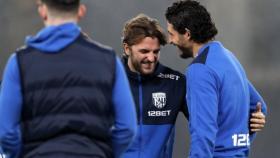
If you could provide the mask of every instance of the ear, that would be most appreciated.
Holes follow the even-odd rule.
[[[87,10],[85,5],[83,4],[82,3],[79,7],[78,12],[78,20],[81,20],[85,15]]]
[[[123,43],[123,45],[124,53],[128,56],[130,56],[130,52],[131,53],[129,45],[127,43]]]
[[[41,18],[45,21],[48,19],[48,9],[46,5],[44,4],[42,4],[38,6],[38,12]]]
[[[190,40],[191,36],[191,34],[190,30],[186,29],[186,31],[184,35],[184,37],[188,40]]]

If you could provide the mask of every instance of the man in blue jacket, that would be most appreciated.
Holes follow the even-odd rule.
[[[25,46],[15,52],[10,58],[5,69],[0,98],[0,144],[6,157],[13,157],[72,158],[107,158],[120,157],[134,138],[136,131],[136,110],[122,63],[116,56],[113,50],[92,40],[83,33],[77,23],[84,15],[86,10],[79,0],[40,0],[38,6],[39,13],[46,26],[35,36],[26,38]]]
[[[171,158],[172,156],[174,133],[174,125],[178,114],[181,110],[188,119],[188,113],[185,101],[186,90],[185,89],[186,84],[184,75],[159,63],[160,47],[167,43],[164,33],[157,20],[151,18],[145,15],[141,14],[129,20],[125,25],[123,31],[123,45],[125,56],[123,60],[130,84],[136,106],[138,117],[138,130],[136,138],[124,155],[123,158]],[[256,127],[251,129],[258,130],[262,129],[264,118],[253,117],[252,125]],[[253,98],[256,104],[259,98]]]
[[[256,110],[256,102],[261,101],[262,108],[262,112],[266,113],[266,105],[259,94],[248,79],[242,66],[233,54],[219,42],[214,40],[217,30],[206,8],[195,1],[190,0],[174,2],[173,5],[167,9],[166,16],[168,23],[168,29],[170,42],[176,46],[181,50],[181,57],[186,58],[193,57],[194,59],[186,71],[187,81],[187,101],[189,113],[189,126],[191,138],[190,155],[191,158],[209,158],[213,157],[217,158],[226,157],[230,158],[237,157],[248,157],[250,145],[254,135],[250,135],[248,123],[251,112]],[[260,111],[256,117],[264,118]]]

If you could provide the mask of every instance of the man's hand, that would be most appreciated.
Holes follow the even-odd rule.
[[[258,101],[256,111],[252,113],[251,112],[250,123],[250,131],[253,132],[257,132],[261,131],[264,127],[265,123],[265,116],[262,112],[261,109],[261,103],[259,102]]]

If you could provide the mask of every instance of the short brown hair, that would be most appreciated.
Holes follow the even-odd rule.
[[[134,45],[138,43],[146,37],[158,38],[160,45],[164,45],[167,43],[166,36],[163,30],[156,19],[151,18],[144,14],[140,14],[126,22],[123,31],[123,43],[125,43],[129,45],[130,46]]]

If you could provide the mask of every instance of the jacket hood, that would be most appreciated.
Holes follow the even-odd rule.
[[[54,26],[49,26],[44,28],[40,31],[34,36],[29,36],[27,37],[25,42],[27,46],[33,47],[43,52],[49,53],[53,53],[58,52],[69,45],[70,44],[80,35],[81,30],[79,26],[77,24],[73,23],[67,23],[62,25]]]

